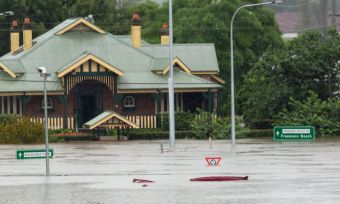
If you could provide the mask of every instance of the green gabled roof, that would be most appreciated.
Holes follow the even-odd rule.
[[[17,92],[23,93],[24,92],[43,92],[43,80],[40,76],[40,75],[36,73],[32,74],[33,73],[21,75],[14,79],[8,76],[7,74],[0,72],[0,92],[8,92],[12,93]],[[47,90],[50,92],[62,92],[63,88],[62,90],[61,84],[58,80],[56,76],[57,75],[52,75],[50,79],[47,84]]]
[[[218,62],[217,59],[214,44],[174,44],[173,49],[173,56],[176,56],[194,72],[210,71],[211,72],[219,72]],[[162,65],[166,62],[162,59],[168,58],[169,48],[168,46],[160,45],[153,45],[141,47],[141,51],[142,50],[157,59],[156,65],[158,63]],[[160,70],[156,66],[152,66],[154,70]]]
[[[0,60],[0,63],[4,64],[5,66],[10,68],[13,72],[17,74],[20,73],[25,73],[25,69],[21,62],[18,60]]]
[[[50,73],[56,73],[63,67],[78,58],[86,52],[91,53],[109,63],[122,68],[130,72],[143,70],[148,72],[152,58],[133,48],[125,45],[125,44],[114,38],[109,35],[105,35],[92,32],[69,32],[62,35],[55,35],[50,39],[46,41],[27,55],[21,57],[20,60],[24,67],[25,67],[26,73],[36,73],[36,67],[45,66]]]
[[[118,79],[118,85],[120,90],[137,89],[135,90],[142,89],[168,89],[168,75],[162,75],[151,72],[152,73],[139,72],[135,72]],[[218,89],[223,87],[212,82],[206,80],[200,77],[194,75],[188,74],[177,69],[174,69],[174,88],[177,89]]]
[[[168,66],[168,46],[160,45],[151,45],[144,41],[142,48],[133,48],[130,42],[131,37],[127,36],[115,36],[109,33],[103,33],[71,30],[73,32],[66,32],[62,34],[56,34],[61,30],[79,20],[79,18],[68,19],[44,34],[34,39],[32,48],[14,55],[9,53],[1,57],[0,61],[14,73],[20,73],[14,81],[10,76],[0,72],[0,92],[11,91],[29,92],[30,91],[41,91],[41,79],[35,68],[43,66],[46,67],[51,76],[53,82],[48,83],[47,90],[59,92],[63,90],[60,79],[57,77],[57,73],[68,65],[73,63],[87,53],[90,53],[124,72],[124,76],[118,77],[118,89],[152,89],[163,88],[167,86],[167,76],[156,74],[152,71],[157,70],[161,70]],[[176,56],[193,71],[208,71],[219,72],[214,44],[178,44],[174,46],[174,56]],[[180,72],[176,72],[175,76],[176,88],[221,88],[221,86],[198,77]]]
[[[152,62],[151,69],[153,71],[157,71],[162,70],[168,66],[169,66],[169,59],[167,58],[154,58],[153,60],[152,58]]]

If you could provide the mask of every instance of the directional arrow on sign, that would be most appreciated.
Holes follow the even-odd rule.
[[[279,136],[280,132],[278,131],[277,130],[276,135]]]
[[[22,159],[22,153],[20,151],[18,155],[20,159],[21,157]]]

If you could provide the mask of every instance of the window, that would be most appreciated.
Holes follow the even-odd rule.
[[[135,107],[135,100],[133,96],[126,96],[124,99],[124,107],[126,108],[130,108]]]
[[[47,109],[52,109],[53,107],[53,101],[51,97],[47,97]],[[42,109],[44,109],[44,99],[42,99]]]

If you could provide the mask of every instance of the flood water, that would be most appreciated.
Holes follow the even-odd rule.
[[[314,143],[275,143],[269,139],[247,139],[237,140],[236,153],[231,150],[230,141],[214,141],[211,150],[207,141],[181,140],[176,140],[176,151],[161,153],[159,141],[87,142],[81,142],[57,144],[50,144],[54,151],[54,158],[50,160],[51,176],[45,177],[45,159],[16,160],[16,149],[41,149],[44,145],[0,145],[0,203],[9,204],[23,203],[28,204],[84,204],[129,203],[227,203],[238,204],[269,203],[299,204],[320,203],[340,203],[340,139],[334,139],[318,140]],[[249,180],[245,181],[213,182],[190,182],[190,178],[208,176],[222,176],[249,176]],[[209,167],[204,158],[208,156],[222,156],[220,166],[214,167]],[[140,183],[131,182],[135,178],[154,180],[144,188]],[[168,141],[162,141],[166,150],[169,146]]]

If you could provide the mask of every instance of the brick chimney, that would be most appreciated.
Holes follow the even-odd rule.
[[[24,50],[30,49],[32,46],[32,26],[30,22],[30,20],[27,16],[24,20],[23,31],[23,44]]]
[[[169,30],[168,25],[167,23],[163,23],[161,31],[161,44],[164,45],[168,45],[169,43]]]
[[[17,50],[19,49],[20,43],[20,35],[18,26],[18,22],[17,20],[13,20],[11,25],[10,32],[10,52],[13,53]]]
[[[131,34],[132,46],[137,48],[141,47],[141,20],[139,14],[135,13],[133,15],[131,25],[132,23],[131,30]]]

